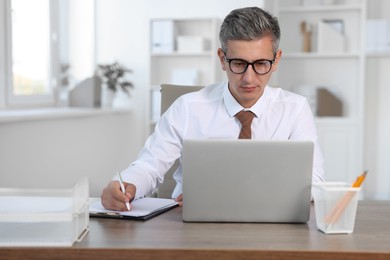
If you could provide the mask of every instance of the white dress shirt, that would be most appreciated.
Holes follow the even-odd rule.
[[[177,159],[181,157],[184,139],[237,139],[240,131],[241,125],[234,115],[243,109],[231,94],[228,88],[227,82],[208,86],[197,92],[190,93],[179,97],[161,117],[156,126],[155,131],[147,140],[138,157],[122,174],[123,180],[128,183],[132,183],[137,187],[136,198],[145,196],[157,187],[158,183],[163,181],[165,174]],[[314,141],[313,182],[323,181],[323,159],[317,139],[317,133],[312,113],[306,99],[296,94],[277,88],[266,86],[263,94],[254,106],[249,109],[256,115],[252,123],[252,139],[265,140],[309,140]],[[182,169],[180,165],[173,176],[177,184],[172,195],[173,199],[182,193]]]

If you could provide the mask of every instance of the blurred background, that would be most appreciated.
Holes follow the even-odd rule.
[[[269,84],[299,93],[307,97],[316,118],[320,141],[326,162],[326,180],[352,182],[365,169],[370,171],[363,188],[364,199],[390,199],[390,163],[387,157],[390,148],[389,87],[390,77],[387,71],[390,65],[390,2],[385,0],[370,2],[363,0],[219,0],[211,1],[147,0],[143,1],[127,0],[5,0],[0,3],[0,187],[71,187],[81,175],[89,177],[91,196],[98,196],[117,170],[123,170],[135,159],[144,142],[151,132],[160,113],[159,85],[165,83],[204,85],[226,80],[218,64],[216,51],[219,46],[218,35],[220,23],[232,9],[249,6],[258,6],[266,9],[278,17],[282,32],[281,48],[283,52],[282,63]]]

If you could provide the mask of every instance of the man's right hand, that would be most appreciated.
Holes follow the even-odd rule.
[[[109,210],[126,211],[128,210],[126,206],[126,202],[131,202],[134,198],[136,192],[136,188],[135,185],[131,184],[125,182],[123,183],[126,191],[125,194],[121,191],[119,182],[117,181],[111,181],[103,191],[101,196],[101,200],[102,204],[105,208]]]

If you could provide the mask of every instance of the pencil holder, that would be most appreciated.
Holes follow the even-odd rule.
[[[313,183],[313,192],[315,211],[317,228],[327,234],[347,233],[348,234],[353,233],[355,221],[360,188],[354,188],[345,183],[339,182],[326,182],[322,183]]]

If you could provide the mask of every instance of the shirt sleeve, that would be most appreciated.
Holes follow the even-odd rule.
[[[320,182],[324,181],[324,161],[323,157],[318,140],[318,136],[317,131],[312,112],[308,103],[306,99],[303,103],[301,109],[297,116],[293,125],[292,133],[290,137],[291,140],[309,140],[313,141],[314,145],[313,164],[313,169],[312,182]]]
[[[128,183],[132,183],[137,187],[136,198],[143,197],[148,194],[156,188],[158,184],[163,182],[164,176],[173,164],[177,158],[181,157],[182,145],[182,136],[185,123],[185,115],[186,111],[184,106],[180,100],[177,100],[161,117],[157,124],[154,132],[147,140],[140,152],[137,159],[126,169],[122,173],[123,180]]]

